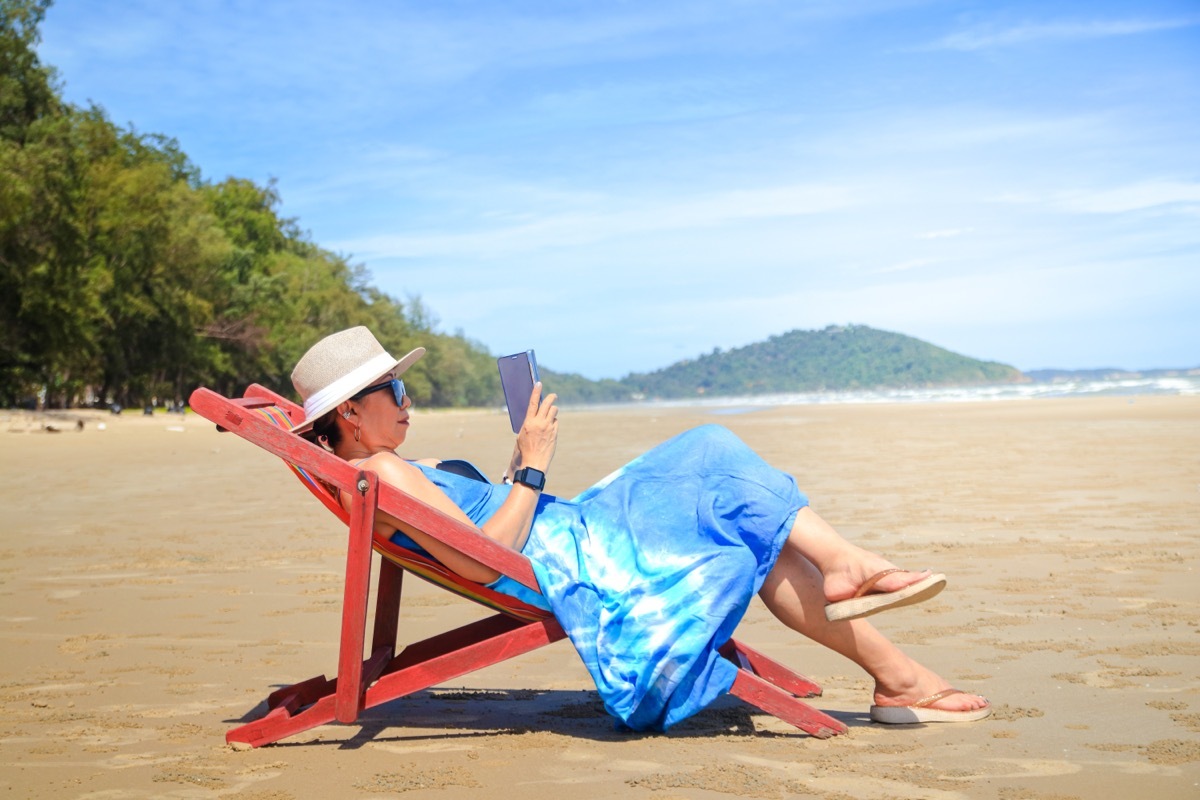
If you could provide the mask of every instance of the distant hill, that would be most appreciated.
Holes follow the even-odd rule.
[[[632,391],[620,381],[613,379],[592,380],[575,373],[559,373],[539,365],[539,375],[547,391],[557,393],[561,402],[577,404],[597,404],[627,402],[634,399]]]
[[[1025,379],[1015,367],[972,359],[908,336],[858,325],[830,326],[818,331],[797,330],[774,336],[763,342],[723,352],[719,350],[693,360],[683,361],[651,373],[630,375],[621,382],[646,397],[675,398],[714,395],[718,396],[807,391],[1015,382]]]
[[[733,396],[810,391],[916,387],[1018,382],[1027,380],[1016,368],[1003,364],[981,361],[960,355],[911,337],[858,325],[832,326],[816,331],[795,330],[761,342],[728,351],[717,350],[695,359],[685,360],[651,373],[632,374],[618,381],[591,382],[577,375],[545,377],[546,383],[567,402],[611,402],[635,399],[675,399],[702,396]]]

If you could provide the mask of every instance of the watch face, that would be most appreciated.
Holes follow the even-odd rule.
[[[545,481],[545,474],[539,470],[532,468],[522,468],[515,473],[514,480],[518,482],[540,491],[544,487]]]

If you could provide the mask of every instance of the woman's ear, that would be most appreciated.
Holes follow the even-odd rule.
[[[341,417],[347,420],[356,412],[348,401],[342,404],[338,407],[338,411]]]

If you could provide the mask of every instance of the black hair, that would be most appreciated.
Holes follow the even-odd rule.
[[[332,452],[340,443],[342,434],[337,422],[337,412],[335,408],[315,421],[311,429],[301,434],[302,438],[319,445]]]

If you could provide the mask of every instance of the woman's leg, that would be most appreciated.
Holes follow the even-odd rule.
[[[770,611],[788,627],[850,659],[864,669],[875,680],[874,703],[883,706],[907,706],[951,687],[944,679],[910,658],[864,619],[829,622],[824,615],[830,581],[801,550],[793,540],[812,532],[817,539],[817,549],[836,553],[835,562],[844,562],[856,557],[866,562],[863,566],[847,569],[844,573],[865,572],[869,575],[888,567],[882,559],[844,542],[841,546],[824,540],[831,534],[841,540],[830,526],[806,508],[807,514],[797,520],[797,526],[761,589],[760,594]],[[947,711],[962,711],[984,708],[989,704],[983,697],[970,694],[955,694],[935,703],[931,707]],[[900,579],[903,586],[905,575],[888,576]]]

